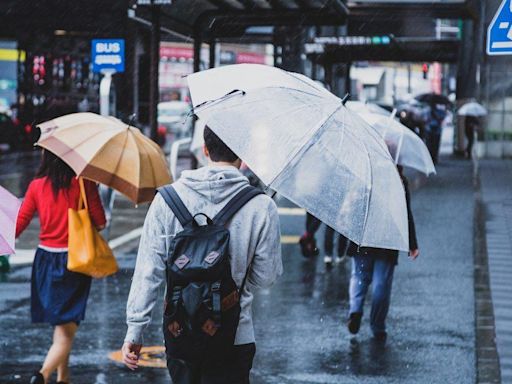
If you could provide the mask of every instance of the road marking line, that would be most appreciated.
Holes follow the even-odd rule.
[[[281,243],[284,244],[296,244],[299,242],[300,236],[287,235],[283,235],[282,237],[281,235]]]
[[[305,209],[301,208],[292,208],[282,207],[278,207],[278,213],[281,215],[298,216],[302,216],[306,215],[306,213]]]
[[[140,227],[133,230],[110,241],[109,240],[109,245],[112,250],[114,250],[131,241],[135,240],[141,236],[143,227]],[[36,249],[17,249],[16,254],[11,257],[9,261],[13,265],[31,264],[34,260]]]
[[[143,227],[140,227],[133,230],[110,241],[109,240],[109,244],[110,248],[115,249],[141,236]]]
[[[142,347],[139,358],[139,366],[145,367],[162,368],[167,368],[167,363],[165,355],[165,346],[149,346],[147,347]],[[109,358],[114,361],[118,363],[123,363],[122,354],[121,350],[117,350],[109,354]]]

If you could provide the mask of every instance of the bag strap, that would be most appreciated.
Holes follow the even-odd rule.
[[[220,327],[221,323],[221,291],[220,293],[221,287],[221,281],[216,281],[211,285],[212,303],[212,309],[213,319],[214,323],[217,328]]]
[[[157,190],[161,195],[164,199],[166,203],[173,212],[178,220],[184,229],[195,220],[191,214],[188,210],[179,196],[172,185],[168,185],[157,189]]]
[[[213,219],[213,223],[217,225],[222,226],[226,225],[228,221],[232,218],[232,216],[254,197],[261,194],[264,194],[263,190],[250,186],[244,188],[233,197],[221,210]]]
[[[86,194],[85,189],[84,181],[82,177],[79,177],[78,179],[80,192],[78,204],[78,210],[82,209],[82,202],[85,206],[85,208],[88,212],[88,206]]]

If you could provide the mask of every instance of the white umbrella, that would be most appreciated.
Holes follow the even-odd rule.
[[[486,116],[487,114],[487,109],[480,104],[476,102],[475,101],[464,104],[457,112],[457,114],[461,116],[472,116],[479,117]]]
[[[436,173],[435,167],[427,147],[421,138],[404,125],[395,120],[393,116],[387,113],[387,116],[380,114],[361,111],[359,114],[364,120],[378,131],[386,143],[395,163],[407,167],[412,168],[428,176]],[[349,104],[348,106],[350,110],[353,107]]]
[[[383,140],[373,128],[343,106],[341,100],[306,77],[266,66],[244,64],[223,67],[200,72],[187,76],[195,112],[249,167],[264,183],[358,244],[365,246],[391,249],[408,250],[408,224],[404,189],[396,168]],[[241,90],[225,96],[234,90]]]

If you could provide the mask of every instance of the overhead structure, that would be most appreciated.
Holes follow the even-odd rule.
[[[309,52],[309,56],[319,64],[336,63],[350,63],[356,61],[392,61],[415,62],[428,62],[457,63],[459,55],[460,41],[456,39],[439,40],[428,38],[394,38],[389,40],[389,44],[345,44],[341,45],[335,44],[312,44],[316,51]]]

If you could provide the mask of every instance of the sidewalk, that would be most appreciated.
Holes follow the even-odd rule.
[[[485,230],[489,271],[489,282],[494,313],[495,337],[501,372],[501,383],[512,383],[512,252],[512,160],[479,160],[479,172],[481,187],[481,193],[485,211]]]

